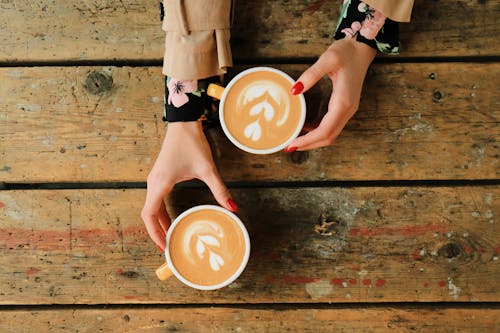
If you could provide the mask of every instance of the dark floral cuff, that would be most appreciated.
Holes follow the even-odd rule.
[[[215,111],[217,110],[214,99],[206,94],[207,88],[210,83],[220,83],[219,77],[215,77],[199,80],[181,80],[171,77],[165,77],[165,86],[164,111],[163,120],[169,122],[190,121],[205,120],[210,121],[213,119]]]
[[[381,52],[391,54],[399,54],[400,45],[399,38],[398,23],[389,19],[379,11],[363,2],[358,0],[344,0],[339,20],[334,35],[334,39],[351,38],[356,38],[357,41],[362,42]]]

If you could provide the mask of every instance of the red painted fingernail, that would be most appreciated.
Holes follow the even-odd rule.
[[[297,95],[303,92],[304,86],[302,82],[299,81],[295,83],[291,89],[291,91],[292,95]]]
[[[164,252],[164,248],[163,250],[158,244],[157,247],[160,252]]]
[[[295,152],[298,148],[296,147],[286,147],[284,150],[284,152],[289,153]]]
[[[227,204],[230,208],[231,211],[236,212],[238,211],[238,207],[234,201],[233,199],[229,199],[227,202]]]

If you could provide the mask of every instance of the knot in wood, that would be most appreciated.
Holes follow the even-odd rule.
[[[301,164],[305,162],[308,158],[309,157],[309,153],[306,151],[297,151],[290,153],[289,157],[292,163],[297,164]]]
[[[462,249],[460,245],[453,243],[448,243],[444,245],[438,250],[438,255],[449,259],[454,258],[460,256]]]
[[[439,90],[435,90],[433,94],[433,100],[434,102],[438,102],[442,99],[443,95],[442,94]]]
[[[437,76],[435,73],[431,73],[430,75],[429,73],[429,77],[431,80],[435,80]]]
[[[85,84],[85,87],[88,92],[94,95],[102,95],[111,90],[113,84],[113,80],[111,76],[105,73],[101,72],[94,71],[88,74]]]

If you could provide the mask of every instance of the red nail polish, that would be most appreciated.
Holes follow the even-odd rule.
[[[302,82],[299,81],[295,83],[291,89],[291,91],[292,95],[297,95],[303,92],[304,86]]]
[[[295,147],[287,147],[283,150],[287,153],[291,153],[294,152],[299,148]]]
[[[231,211],[236,212],[238,211],[238,207],[235,202],[231,199],[230,198],[227,202],[227,204],[230,208]]]

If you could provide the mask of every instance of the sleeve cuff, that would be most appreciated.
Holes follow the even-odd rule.
[[[400,46],[399,40],[398,23],[393,21],[374,8],[359,0],[349,0],[344,2],[334,36],[335,39],[350,38],[356,38],[357,41],[364,43],[381,52],[391,54],[399,54]]]
[[[213,106],[215,101],[206,94],[207,88],[210,83],[220,83],[218,76],[200,80],[181,80],[166,76],[165,81],[164,111],[163,120],[167,122],[181,122],[204,120],[211,120],[214,116],[214,112],[215,108]]]

